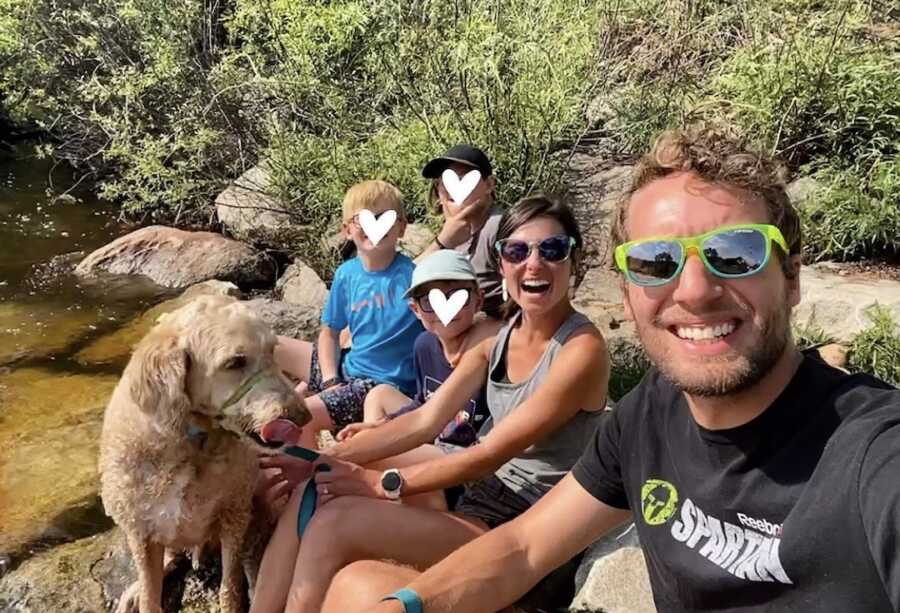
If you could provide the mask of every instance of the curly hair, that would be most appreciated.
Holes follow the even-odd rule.
[[[719,124],[698,124],[687,128],[664,131],[656,140],[650,151],[641,158],[635,168],[630,188],[623,194],[611,229],[613,244],[618,245],[628,241],[625,225],[629,204],[634,194],[649,183],[675,173],[688,171],[711,183],[723,183],[746,191],[761,199],[766,204],[770,223],[779,228],[785,239],[791,255],[800,254],[802,246],[801,227],[799,217],[785,190],[787,170],[783,163],[772,156],[752,150],[734,128]],[[786,274],[791,275],[789,258],[780,258]]]

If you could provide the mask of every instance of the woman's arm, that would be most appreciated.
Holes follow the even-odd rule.
[[[605,404],[609,372],[608,354],[602,337],[595,328],[589,327],[572,335],[554,359],[550,369],[537,391],[520,405],[491,431],[479,444],[448,456],[402,469],[404,496],[435,490],[474,480],[489,474],[533,444],[566,424],[579,410],[600,408]]]
[[[365,464],[408,451],[424,443],[431,443],[444,427],[465,405],[468,401],[484,384],[487,378],[488,360],[494,338],[488,338],[465,353],[458,366],[425,404],[416,410],[392,420],[376,429],[360,432],[352,438],[337,444],[325,452],[328,456],[359,464]]]
[[[489,474],[531,445],[547,436],[568,422],[581,409],[598,409],[605,404],[609,372],[608,356],[603,338],[595,328],[588,327],[570,337],[556,357],[544,380],[536,392],[519,406],[490,432],[479,444],[441,458],[405,467],[400,470],[404,481],[403,496],[413,495],[456,485],[477,479]],[[316,476],[317,483],[327,486],[330,493],[338,495],[356,494],[382,496],[379,477],[374,471],[341,469],[330,473],[321,473]],[[365,484],[347,482],[341,483],[348,478],[352,481],[359,481]]]

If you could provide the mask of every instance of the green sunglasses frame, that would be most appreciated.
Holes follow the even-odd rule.
[[[769,224],[738,224],[736,225],[724,226],[702,234],[688,237],[677,237],[665,236],[648,238],[627,242],[616,247],[614,254],[616,265],[630,282],[641,287],[650,287],[663,285],[669,283],[680,275],[682,271],[690,250],[694,248],[707,270],[717,277],[731,279],[747,277],[756,274],[765,268],[771,256],[772,241],[781,247],[785,254],[789,254],[789,249],[781,231],[776,226]],[[756,230],[766,237],[766,252],[762,263],[758,268],[750,272],[734,275],[721,273],[710,264],[703,250],[703,243],[708,239],[719,234],[734,230]],[[681,259],[677,268],[671,277],[657,282],[639,282],[634,279],[627,267],[627,253],[633,246],[650,242],[677,242],[682,246]]]

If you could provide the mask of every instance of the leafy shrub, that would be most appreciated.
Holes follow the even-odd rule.
[[[641,345],[623,341],[610,345],[611,370],[609,388],[609,396],[612,401],[618,401],[639,383],[651,365],[649,359]]]
[[[885,160],[876,160],[866,169],[842,170],[829,166],[815,175],[823,187],[800,208],[805,231],[805,248],[814,259],[854,260],[864,258],[896,258],[900,253],[900,156]]]
[[[126,213],[209,220],[211,195],[262,157],[269,161],[275,186],[298,220],[323,229],[334,221],[344,189],[359,179],[379,177],[396,183],[406,195],[412,218],[427,218],[421,164],[452,143],[467,141],[482,145],[496,161],[500,202],[509,203],[535,189],[559,188],[572,154],[584,146],[611,158],[633,159],[661,128],[707,118],[729,119],[767,148],[787,155],[795,170],[817,175],[829,189],[806,218],[811,256],[849,258],[888,254],[896,224],[890,206],[897,203],[896,158],[900,144],[900,31],[882,4],[852,0],[698,0],[686,3],[667,0],[470,0],[450,3],[433,0],[384,1],[208,0],[0,0],[0,102],[15,119],[38,119],[52,137],[42,151],[71,161],[100,178],[102,195],[123,203]]]
[[[864,330],[853,340],[848,355],[848,362],[851,370],[870,373],[894,385],[900,385],[900,331],[897,324],[893,319],[890,311],[877,305],[868,312],[872,325]]]

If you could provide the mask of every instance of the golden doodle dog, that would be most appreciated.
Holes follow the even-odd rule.
[[[276,367],[272,353],[277,340],[270,328],[234,298],[204,296],[165,316],[138,345],[106,408],[100,446],[101,494],[106,511],[124,531],[139,577],[121,598],[117,612],[160,613],[164,567],[176,550],[195,549],[219,541],[222,556],[221,611],[230,613],[239,611],[243,544],[251,516],[251,503],[258,469],[257,452],[293,443],[311,416],[290,383]]]

